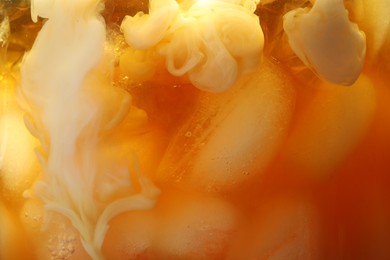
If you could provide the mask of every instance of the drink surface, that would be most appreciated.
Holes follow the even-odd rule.
[[[285,14],[300,8],[308,12],[316,1],[295,0],[277,1],[261,1],[253,13],[259,20],[264,38],[264,45],[256,65],[245,71],[238,70],[237,78],[229,89],[216,93],[207,90],[218,85],[219,71],[215,70],[204,84],[193,80],[196,73],[190,69],[181,75],[173,75],[167,61],[173,56],[175,72],[184,67],[190,59],[181,59],[190,52],[190,34],[179,29],[157,43],[156,51],[129,45],[122,22],[126,16],[136,17],[139,11],[152,15],[148,1],[107,1],[101,13],[106,30],[102,58],[86,72],[75,99],[63,99],[55,93],[70,94],[57,86],[70,86],[61,73],[69,54],[57,54],[32,62],[37,55],[38,38],[55,18],[31,20],[29,0],[0,2],[0,218],[0,259],[202,259],[390,259],[390,251],[387,245],[390,238],[390,114],[390,48],[389,19],[382,13],[390,8],[386,1],[344,1],[348,19],[364,32],[367,49],[363,66],[357,79],[348,86],[331,83],[318,65],[306,62],[297,55],[286,29]],[[69,63],[70,78],[81,70],[82,64]],[[29,68],[48,72],[39,82]],[[178,1],[184,11],[198,1]],[[73,122],[77,127],[86,122],[72,140]],[[78,49],[82,48],[82,32],[74,41]],[[51,46],[64,43],[41,40],[42,46]],[[63,153],[68,144],[73,142],[72,154]],[[242,46],[228,49],[232,54],[243,50]],[[193,18],[188,10],[183,16],[189,20]],[[243,7],[228,9],[230,15]],[[44,93],[48,98],[41,98],[33,93]],[[326,48],[337,44],[333,38]],[[71,39],[62,46],[68,47],[73,43]],[[91,106],[99,112],[89,114]],[[221,32],[231,28],[221,26]],[[172,43],[178,45],[169,52]],[[238,14],[228,19],[241,18]],[[195,16],[203,14],[200,8]],[[202,44],[201,51],[208,53]],[[65,35],[66,28],[58,36]]]

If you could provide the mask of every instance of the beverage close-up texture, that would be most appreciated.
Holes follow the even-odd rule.
[[[166,259],[297,260],[390,260],[390,0],[0,0],[0,260],[142,260]]]

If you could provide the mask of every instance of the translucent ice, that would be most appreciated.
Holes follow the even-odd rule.
[[[198,106],[194,113],[176,134],[169,146],[159,170],[159,178],[166,180],[170,179],[180,183],[183,181],[192,186],[208,189],[225,189],[233,186],[261,172],[267,165],[273,157],[285,133],[291,115],[294,102],[294,96],[291,83],[288,77],[268,61],[266,61],[252,74],[242,78],[232,89],[225,93],[217,95],[211,94],[205,94],[200,98]]]
[[[363,74],[355,84],[348,88],[340,88],[340,86],[323,83],[319,84],[318,89],[314,96],[310,98],[312,100],[299,118],[288,139],[284,152],[285,157],[289,166],[294,165],[291,169],[295,169],[302,173],[317,176],[321,176],[329,173],[335,170],[340,163],[351,153],[363,137],[370,125],[375,111],[376,103],[376,94],[375,87],[370,79]]]

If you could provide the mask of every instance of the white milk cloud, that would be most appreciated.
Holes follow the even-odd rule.
[[[136,168],[137,179],[141,188],[140,193],[126,196],[110,202],[100,201],[93,192],[99,186],[97,166],[99,139],[104,132],[114,128],[128,112],[131,104],[131,97],[125,92],[111,86],[110,72],[112,68],[112,63],[105,53],[106,30],[104,20],[98,13],[102,7],[99,0],[45,1],[34,0],[32,4],[32,16],[35,21],[38,16],[47,18],[30,52],[26,54],[22,64],[20,94],[27,106],[26,126],[41,142],[41,149],[37,152],[42,168],[42,178],[36,185],[36,194],[43,202],[48,213],[54,211],[67,217],[79,232],[84,248],[93,259],[103,259],[101,248],[110,219],[122,212],[137,209],[145,209],[153,207],[158,191]],[[130,172],[126,178],[118,182],[131,183]],[[123,164],[124,171],[128,171],[126,163]],[[137,160],[129,160],[129,165]]]
[[[241,72],[254,68],[261,59],[264,41],[263,33],[259,23],[259,19],[254,12],[259,1],[249,0],[244,1],[234,0],[214,0],[210,1],[198,0],[187,1],[163,0],[150,0],[149,15],[139,11],[134,17],[127,16],[122,23],[121,28],[128,44],[134,49],[148,51],[153,50],[161,59],[165,60],[167,70],[173,75],[178,76],[187,75],[193,85],[203,90],[214,92],[221,92],[227,90],[235,83]],[[122,67],[126,67],[127,62],[123,61]]]
[[[316,0],[311,10],[299,8],[289,12],[284,16],[284,29],[287,35],[291,47],[298,57],[321,78],[331,83],[343,85],[351,85],[356,81],[360,74],[364,64],[366,53],[366,41],[365,34],[359,30],[357,25],[349,21],[348,13],[344,6],[343,0]]]

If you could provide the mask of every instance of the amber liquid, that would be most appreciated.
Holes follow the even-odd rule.
[[[161,195],[155,208],[149,211],[123,214],[112,220],[103,247],[104,254],[111,259],[227,259],[274,259],[290,248],[301,248],[308,253],[296,259],[380,259],[390,259],[390,223],[390,109],[389,66],[390,40],[385,45],[377,59],[368,62],[363,72],[372,80],[375,87],[376,105],[368,128],[356,143],[331,169],[323,174],[306,165],[293,162],[295,150],[290,146],[297,130],[311,125],[313,118],[307,115],[307,111],[313,108],[313,101],[324,101],[316,106],[325,106],[331,101],[321,98],[329,93],[319,86],[319,80],[293,53],[283,32],[282,15],[293,8],[310,6],[310,1],[276,1],[272,4],[260,5],[256,12],[261,18],[261,24],[265,34],[264,58],[285,73],[294,84],[294,94],[296,101],[287,133],[275,157],[263,172],[229,189],[216,190],[199,187],[187,180],[185,174],[181,180],[173,176],[155,176],[158,165],[168,146],[187,118],[191,116],[202,93],[189,84],[187,80],[175,78],[162,69],[152,80],[145,82],[135,82],[123,75],[117,67],[114,77],[114,85],[127,90],[133,97],[134,105],[148,113],[149,122],[147,127],[129,137],[128,133],[122,132],[115,137],[120,140],[133,139],[139,152],[147,155],[144,160],[140,155],[140,163],[147,175],[153,179],[161,189]],[[9,252],[5,256],[22,259],[85,259],[86,255],[76,236],[68,239],[70,247],[66,250],[57,248],[54,234],[64,229],[51,227],[40,237],[35,237],[39,229],[24,219],[26,207],[22,192],[5,186],[0,177],[0,200],[7,213],[6,219],[12,219],[18,236],[0,236],[6,242],[0,241],[0,249],[9,248]],[[194,210],[188,204],[209,204],[215,198],[228,203],[238,215],[233,228],[221,231],[216,227],[197,231],[204,251],[179,255],[163,248],[164,234],[175,238],[176,232],[186,232],[186,228],[166,231],[156,223],[160,236],[158,244],[139,251],[132,251],[132,243],[138,239],[144,239],[155,218],[162,219],[161,223],[174,226],[171,221],[183,219]],[[1,49],[5,62],[2,66],[2,88],[12,92],[16,87],[6,87],[5,78],[17,82],[19,75],[18,70],[23,53],[29,50],[42,23],[34,24],[29,20],[28,6],[19,3],[23,7],[7,6],[11,24],[11,35],[7,48]],[[109,32],[120,56],[124,42],[119,33],[119,24],[125,15],[148,9],[144,1],[107,1],[104,14]],[[277,234],[276,242],[264,245],[270,235]],[[136,225],[145,226],[145,233],[140,233]],[[72,228],[68,221],[62,219],[65,228]],[[279,228],[291,220],[290,228]],[[341,121],[338,128],[341,133],[344,127]],[[190,230],[197,221],[187,224]],[[328,134],[325,130],[321,138],[326,139]],[[35,175],[39,175],[39,169],[32,169]],[[24,188],[34,184],[31,179]],[[264,246],[264,252],[255,252]],[[1,102],[15,102],[6,99]],[[217,215],[226,211],[217,211]],[[350,95],[346,92],[339,95]],[[1,116],[8,110],[4,109]]]

